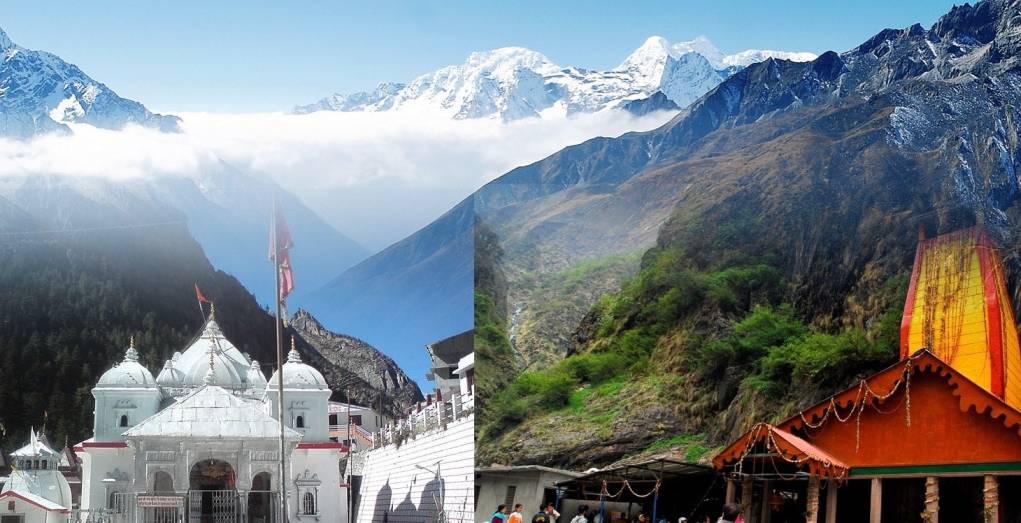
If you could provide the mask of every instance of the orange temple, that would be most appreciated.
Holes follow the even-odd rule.
[[[901,326],[900,354],[903,359],[918,349],[927,349],[972,381],[1016,408],[1021,408],[1021,353],[1000,256],[982,229],[977,227],[919,242]]]
[[[714,467],[728,476],[728,501],[736,501],[739,483],[744,511],[767,518],[772,508],[762,500],[785,499],[810,522],[840,522],[921,521],[938,516],[959,522],[962,515],[983,514],[985,522],[1021,521],[1021,423],[1021,350],[1001,258],[983,229],[978,227],[919,241],[901,324],[900,361],[781,421],[756,424],[713,457]],[[819,485],[827,479],[826,493]],[[751,494],[763,490],[758,500]]]

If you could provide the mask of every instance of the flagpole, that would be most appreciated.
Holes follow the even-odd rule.
[[[272,238],[274,254],[275,285],[274,298],[276,305],[276,345],[278,369],[278,414],[280,429],[279,447],[280,451],[280,491],[281,495],[280,514],[280,523],[286,523],[288,519],[286,484],[288,480],[286,469],[284,407],[283,354],[282,323],[281,284],[280,261],[280,248],[277,237],[277,204],[275,195],[273,201],[272,232]]]
[[[348,511],[347,523],[352,523],[353,499],[353,492],[352,480],[353,464],[351,461],[353,442],[351,438],[351,406],[350,387],[346,387],[345,392],[347,403],[347,438],[348,442],[347,447],[347,469],[349,472],[346,479],[348,486],[347,491]]]

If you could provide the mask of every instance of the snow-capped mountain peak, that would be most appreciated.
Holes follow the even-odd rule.
[[[725,56],[722,61],[725,67],[738,67],[742,68],[752,64],[760,62],[770,58],[779,59],[795,62],[806,62],[814,60],[818,57],[815,53],[807,52],[793,52],[770,50],[756,50],[752,49]]]
[[[308,105],[296,107],[293,112],[301,114],[324,110],[339,111],[383,111],[417,109],[443,112],[454,119],[497,118],[508,120],[540,116],[550,111],[561,113],[591,112],[627,106],[630,101],[646,98],[659,91],[680,107],[687,106],[756,57],[773,57],[800,60],[813,59],[815,54],[752,50],[726,56],[707,38],[700,36],[690,41],[672,43],[660,36],[651,36],[617,67],[606,72],[558,65],[541,53],[523,47],[507,47],[470,54],[464,63],[445,67],[419,77],[407,84],[390,83],[380,84],[374,91],[349,94],[335,94]]]
[[[665,38],[658,36],[651,36],[642,45],[628,56],[615,70],[648,78],[657,78],[661,76],[667,59],[671,57],[677,58],[669,43]]]
[[[715,47],[709,39],[703,36],[699,36],[692,40],[672,43],[662,36],[651,36],[637,49],[633,52],[618,66],[616,70],[624,71],[637,69],[650,70],[657,66],[661,69],[663,63],[668,57],[676,59],[687,53],[697,53],[706,58],[714,68],[721,69],[725,67],[724,61],[726,57],[720,50]]]
[[[515,69],[528,69],[538,72],[555,72],[560,68],[544,55],[538,52],[522,47],[503,47],[484,52],[474,52],[470,54],[468,60],[460,67],[471,68],[482,68],[505,74]]]
[[[9,37],[6,32],[0,29],[0,51],[5,51],[16,46],[13,42]]]
[[[728,55],[724,54],[706,36],[699,36],[692,40],[672,43],[660,36],[653,36],[649,38],[620,65],[617,70],[625,71],[637,68],[646,68],[651,71],[655,71],[655,67],[660,66],[669,57],[676,59],[687,53],[696,53],[706,58],[715,69],[722,70],[732,67],[744,67],[771,58],[800,62],[813,60],[818,56],[810,52],[793,52],[770,50],[751,49]]]
[[[98,127],[116,129],[131,123],[169,131],[178,130],[178,117],[154,114],[137,102],[122,98],[105,85],[92,79],[77,67],[50,53],[18,47],[1,28],[0,30],[0,85],[3,89],[0,99],[0,136],[28,137],[47,132],[70,132],[69,123],[84,123]]]

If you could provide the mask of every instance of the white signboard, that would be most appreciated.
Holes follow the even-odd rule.
[[[183,507],[184,499],[182,496],[171,496],[149,495],[140,495],[136,497],[138,507],[155,507],[160,508]]]

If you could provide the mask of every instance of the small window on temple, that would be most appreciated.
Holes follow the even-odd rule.
[[[128,425],[128,419],[127,415],[122,415],[120,418],[120,422],[119,426],[122,427],[127,427]]]
[[[317,506],[316,494],[311,491],[306,491],[303,497],[302,510],[302,515],[317,515]]]
[[[296,419],[296,428],[305,428],[303,416],[298,416]]]
[[[42,470],[46,470],[48,469],[47,464],[47,460],[42,460],[41,463],[41,468]]]

